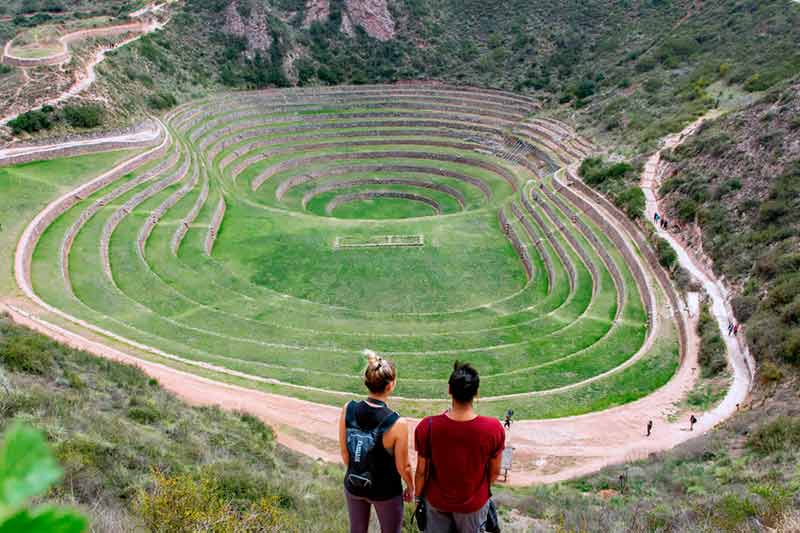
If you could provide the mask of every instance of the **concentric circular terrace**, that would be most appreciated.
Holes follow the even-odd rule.
[[[666,384],[678,366],[685,333],[674,292],[640,234],[603,199],[559,170],[587,155],[592,147],[559,122],[533,118],[539,108],[534,100],[502,92],[435,85],[398,85],[226,94],[182,106],[165,118],[160,143],[49,206],[30,227],[16,257],[20,284],[54,315],[163,362],[207,374],[231,377],[274,392],[334,404],[362,390],[363,349],[372,349],[396,361],[401,377],[397,390],[404,413],[428,413],[446,398],[446,379],[454,359],[468,359],[481,370],[482,412],[499,414],[512,406],[521,418],[549,418],[590,412],[633,401]]]

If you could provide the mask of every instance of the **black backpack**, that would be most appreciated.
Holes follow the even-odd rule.
[[[350,402],[347,407],[346,414],[346,442],[350,459],[345,479],[345,487],[353,496],[369,497],[372,491],[373,483],[381,473],[376,471],[375,455],[383,446],[380,440],[387,429],[391,427],[399,418],[399,414],[393,411],[386,415],[374,429],[367,431],[357,426],[356,415],[357,402]]]

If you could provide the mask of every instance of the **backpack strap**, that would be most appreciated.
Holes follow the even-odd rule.
[[[393,411],[385,417],[376,428],[374,431],[376,435],[380,435],[387,431],[391,426],[395,424],[400,417],[397,412]]]
[[[345,421],[347,428],[351,428],[358,429],[356,418],[356,412],[357,402],[351,401],[347,403]]]

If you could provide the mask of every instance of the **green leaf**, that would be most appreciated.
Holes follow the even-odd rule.
[[[41,432],[17,422],[7,432],[0,453],[0,507],[13,508],[22,504],[29,498],[44,494],[52,484],[60,479],[62,471],[48,447]]]
[[[81,533],[87,530],[87,520],[73,511],[44,505],[32,513],[27,510],[20,511],[0,523],[0,533]]]

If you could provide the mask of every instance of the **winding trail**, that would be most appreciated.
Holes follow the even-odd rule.
[[[735,412],[736,404],[744,402],[750,390],[753,365],[746,352],[734,339],[725,336],[733,375],[733,383],[725,399],[714,409],[700,416],[693,432],[688,431],[686,420],[675,421],[674,416],[679,410],[676,406],[697,382],[698,339],[692,322],[682,309],[675,309],[679,319],[689,322],[686,354],[677,372],[666,385],[652,394],[635,402],[600,412],[551,420],[517,421],[508,435],[509,445],[514,447],[514,466],[508,480],[514,485],[559,481],[593,472],[607,465],[643,458],[651,453],[665,450],[709,430]],[[100,356],[138,366],[162,385],[191,404],[220,406],[226,409],[249,411],[275,428],[279,442],[299,452],[331,462],[339,461],[337,430],[339,408],[231,385],[196,375],[139,357],[147,350],[133,345],[121,352],[118,341],[105,335],[103,331],[78,322],[76,331],[68,330],[42,317],[46,312],[59,317],[59,312],[38,299],[32,289],[26,259],[30,245],[36,241],[36,227],[73,191],[50,203],[29,225],[18,244],[15,268],[17,283],[27,298],[10,299],[0,303],[0,307],[16,321],[64,343]],[[704,285],[714,303],[714,313],[723,329],[730,311],[725,288],[699,265],[686,248],[669,234],[662,234],[678,252],[680,262]],[[654,191],[658,181],[661,158],[660,150],[647,163],[642,179],[649,219],[658,205]],[[584,200],[625,235],[617,214],[583,196]],[[699,120],[679,134],[665,139],[664,149],[677,146],[700,126]],[[26,149],[46,151],[64,148],[70,142]],[[653,436],[645,437],[645,424],[652,419],[655,423]],[[101,143],[108,138],[79,141],[73,143]],[[662,327],[663,320],[655,320],[655,327]]]
[[[751,390],[755,372],[756,364],[741,337],[732,337],[727,334],[727,325],[734,315],[731,307],[729,291],[690,250],[687,246],[674,235],[654,225],[658,235],[669,243],[677,254],[680,265],[690,272],[693,277],[700,282],[711,300],[711,311],[718,323],[721,335],[726,344],[730,366],[733,373],[733,382],[723,402],[711,413],[722,419],[732,415],[736,410],[736,405],[743,402]],[[646,203],[646,219],[652,222],[655,212],[662,212],[656,192],[661,183],[663,169],[661,155],[663,151],[677,147],[698,130],[703,123],[719,116],[719,112],[713,111],[701,117],[677,134],[671,135],[664,140],[663,147],[647,161],[641,180],[641,187],[645,195]]]
[[[170,20],[160,21],[153,19],[146,22],[139,22],[87,30],[81,30],[64,35],[59,40],[63,50],[54,55],[34,60],[27,60],[14,56],[11,51],[13,39],[7,42],[3,50],[3,61],[10,59],[12,63],[25,72],[27,77],[27,69],[43,65],[56,65],[65,63],[71,59],[72,55],[69,50],[69,44],[74,41],[80,40],[88,37],[105,36],[131,32],[133,35],[121,41],[108,46],[101,47],[88,62],[79,69],[75,82],[66,90],[57,96],[30,107],[35,108],[41,105],[55,105],[79,95],[88,89],[96,81],[96,67],[104,60],[107,53],[131,43],[146,35],[162,28]],[[150,4],[131,14],[130,18],[140,18],[163,11],[165,6],[177,0],[168,0],[159,4]],[[15,113],[0,119],[0,124],[4,125],[15,118],[20,113]]]

